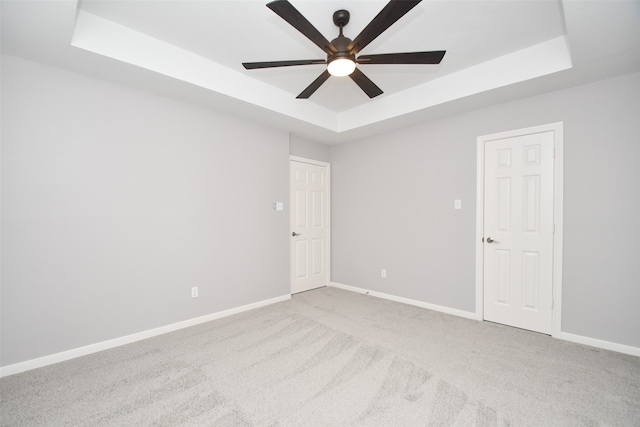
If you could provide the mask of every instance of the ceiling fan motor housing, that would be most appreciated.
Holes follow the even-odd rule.
[[[350,59],[355,62],[355,55],[349,53],[348,48],[349,44],[351,43],[351,39],[346,37],[341,34],[336,38],[331,41],[331,44],[336,48],[337,52],[334,54],[329,54],[328,57],[327,62],[330,62],[334,60],[339,58],[343,58]]]

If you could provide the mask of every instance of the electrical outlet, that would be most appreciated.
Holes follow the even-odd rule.
[[[381,272],[381,276],[382,278],[386,278],[387,277],[387,273],[386,269],[382,269]]]
[[[191,290],[191,297],[193,298],[197,298],[198,296],[198,287],[192,287]]]
[[[454,202],[454,209],[459,210],[457,209],[461,209],[461,200],[457,199]]]

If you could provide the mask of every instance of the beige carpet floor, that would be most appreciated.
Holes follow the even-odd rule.
[[[640,426],[640,358],[553,339],[543,335],[485,322],[478,322],[334,288],[323,288],[295,295],[291,300],[66,362],[0,379],[0,426],[447,426]]]

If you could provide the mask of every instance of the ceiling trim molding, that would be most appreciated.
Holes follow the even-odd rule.
[[[572,64],[565,37],[559,37],[427,82],[407,90],[337,113],[308,101],[292,99],[291,94],[214,62],[198,55],[94,14],[79,9],[71,45],[79,48],[171,77],[238,100],[288,116],[338,134],[423,110],[458,99],[568,69]]]

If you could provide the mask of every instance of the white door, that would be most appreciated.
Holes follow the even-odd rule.
[[[544,131],[484,141],[484,226],[483,230],[484,272],[484,319],[541,333],[550,334],[552,330],[553,288],[554,210],[554,131]]]
[[[329,164],[314,164],[291,160],[290,165],[290,180],[291,244],[290,248],[291,260],[291,293],[296,293],[328,285],[329,272]]]

